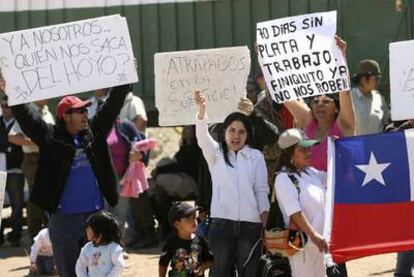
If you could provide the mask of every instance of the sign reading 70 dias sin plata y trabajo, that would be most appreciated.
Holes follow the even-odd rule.
[[[348,69],[344,58],[335,41],[336,23],[337,14],[335,10],[331,12],[317,13],[291,17],[257,23],[257,46],[259,63],[263,72],[268,89],[274,101],[280,103],[291,100],[329,93],[333,93],[349,89]]]

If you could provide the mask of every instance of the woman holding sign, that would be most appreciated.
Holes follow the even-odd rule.
[[[309,138],[318,140],[321,143],[312,147],[311,160],[310,165],[319,170],[327,171],[327,136],[333,136],[338,137],[355,135],[355,114],[352,99],[349,91],[339,92],[339,97],[335,94],[329,94],[317,96],[311,100],[310,109],[305,102],[296,100],[285,102],[285,105],[294,117],[298,127],[304,129],[306,134]],[[346,42],[336,36],[336,41],[338,46],[341,50],[344,57],[346,60]]]
[[[195,101],[199,107],[196,123],[196,136],[200,147],[207,162],[211,174],[212,182],[211,223],[209,233],[209,244],[215,257],[211,272],[212,276],[218,277],[231,276],[231,272],[234,262],[236,263],[239,277],[245,277],[255,276],[256,267],[260,254],[257,250],[247,265],[243,265],[248,259],[250,251],[259,238],[262,228],[266,224],[269,209],[268,192],[269,192],[266,166],[263,154],[259,151],[250,147],[252,139],[252,126],[246,115],[236,112],[228,115],[223,124],[223,132],[220,133],[218,142],[211,137],[207,127],[206,100],[202,92],[195,92]]]
[[[284,103],[295,119],[299,128],[304,129],[305,133],[309,138],[318,140],[321,143],[313,146],[310,156],[310,166],[322,171],[327,171],[327,158],[328,136],[340,137],[345,136],[351,136],[355,135],[355,112],[351,96],[349,91],[340,91],[338,96],[334,94],[327,94],[314,97],[311,101],[310,108],[302,101],[295,100]],[[341,264],[338,268],[334,267],[327,267],[328,276],[347,276],[345,264]],[[336,42],[346,61],[346,42],[336,36]],[[332,274],[332,270],[339,269],[340,273],[336,275]]]

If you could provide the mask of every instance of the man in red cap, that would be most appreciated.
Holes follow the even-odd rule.
[[[111,161],[106,138],[124,102],[125,97],[128,92],[128,85],[115,87],[106,102],[93,118],[88,120],[87,108],[92,103],[80,99],[74,96],[66,96],[59,103],[57,107],[57,120],[56,125],[47,124],[26,104],[12,107],[16,118],[23,131],[39,148],[39,161],[35,181],[31,192],[30,201],[52,214],[49,220],[49,232],[52,243],[56,263],[60,276],[75,276],[75,265],[81,249],[86,240],[84,227],[90,214],[103,209],[105,200],[110,206],[114,206],[118,203],[117,181]]]

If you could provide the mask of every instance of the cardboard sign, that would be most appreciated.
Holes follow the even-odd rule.
[[[414,47],[414,40],[405,41],[390,43],[389,47],[390,75],[390,85],[391,93],[390,91],[391,109],[391,117],[393,121],[401,120],[414,119],[414,59],[413,55]]]
[[[159,125],[164,126],[189,125],[195,122],[196,112],[198,109],[194,100],[194,91],[200,91],[204,93],[207,101],[207,111],[210,123],[214,123],[223,122],[226,116],[236,110],[241,97],[245,97],[246,93],[246,85],[247,79],[250,69],[250,60],[249,49],[246,47],[233,47],[229,48],[224,48],[164,53],[157,53],[154,58],[155,66],[155,103],[159,113]]]
[[[118,15],[108,16],[73,22],[1,34],[0,39],[0,66],[6,82],[6,92],[9,97],[9,104],[13,105],[60,96],[137,82],[138,78],[135,66],[133,51],[126,20]]]
[[[335,41],[337,11],[317,13],[291,17],[257,23],[257,45],[258,57],[268,89],[274,101],[280,103],[291,100],[329,93],[333,93],[349,89],[348,68],[345,60]]]

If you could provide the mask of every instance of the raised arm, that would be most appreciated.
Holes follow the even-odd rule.
[[[216,154],[219,149],[219,144],[213,139],[208,131],[206,111],[206,101],[203,93],[198,91],[194,95],[195,102],[196,102],[199,108],[197,115],[196,122],[196,135],[198,143],[208,164],[210,165],[214,163]]]
[[[46,143],[51,136],[54,130],[54,126],[45,122],[36,111],[35,111],[27,104],[12,106],[12,110],[15,117],[25,135],[29,137],[34,143],[40,147],[45,143]]]
[[[346,136],[351,136],[355,135],[355,113],[351,95],[349,90],[339,92],[340,111],[338,117],[338,123],[341,130]],[[343,56],[346,62],[346,52],[347,46],[345,41],[337,36],[335,37],[337,45],[341,51]],[[349,75],[348,78],[349,81]]]
[[[128,92],[128,85],[121,85],[123,86],[118,86],[114,88],[111,92],[109,97],[102,107],[92,119],[90,124],[91,128],[95,135],[100,134],[106,137],[109,132],[113,126],[114,123],[124,103],[125,98]]]
[[[313,118],[312,112],[311,110],[306,103],[301,100],[291,100],[293,101],[288,101],[284,103],[284,104],[289,111],[293,116],[299,128],[306,128]]]
[[[39,115],[27,104],[23,104],[17,105],[11,107],[14,115],[22,130],[34,143],[40,146],[47,141],[53,131],[53,125],[50,125],[43,121]],[[6,82],[0,74],[0,90],[5,91],[6,86]]]

